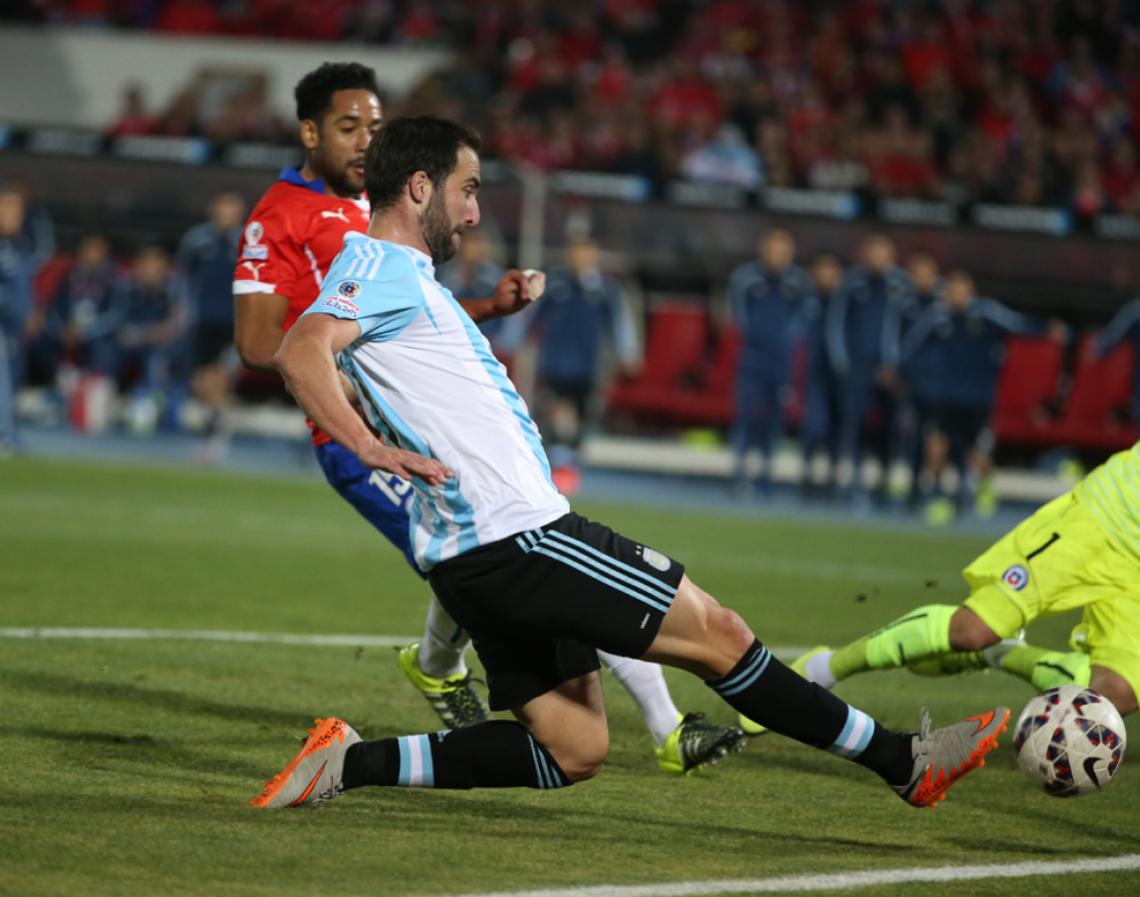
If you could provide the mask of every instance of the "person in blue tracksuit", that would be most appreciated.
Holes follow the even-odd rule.
[[[752,447],[758,448],[763,461],[763,471],[757,484],[759,492],[764,495],[770,491],[770,471],[772,451],[782,432],[790,382],[793,351],[805,328],[805,301],[812,292],[811,280],[803,269],[794,264],[795,241],[785,229],[775,228],[766,232],[758,242],[759,258],[735,269],[730,276],[728,287],[728,303],[734,323],[739,328],[743,340],[736,381],[736,411],[730,439],[734,455],[734,483],[739,495],[747,493],[746,455]]]
[[[16,447],[16,396],[23,382],[25,334],[34,303],[34,279],[44,260],[43,242],[37,242],[37,230],[33,225],[27,201],[22,191],[16,187],[0,185],[0,457],[14,452]]]
[[[955,501],[959,511],[971,494],[986,499],[977,509],[986,516],[996,509],[991,490],[981,491],[991,466],[992,439],[989,433],[989,422],[1004,358],[1004,344],[1007,334],[1029,335],[1051,333],[1055,339],[1064,339],[1064,326],[1013,311],[992,298],[978,297],[972,277],[960,269],[948,274],[944,298],[929,308],[910,330],[901,351],[904,363],[926,354],[932,401],[925,437],[926,461],[932,477],[930,487],[937,496],[947,459],[957,468],[959,484]],[[945,522],[932,516],[931,522]]]
[[[861,263],[848,270],[838,292],[829,306],[825,325],[828,351],[839,387],[840,407],[839,454],[841,461],[851,468],[851,480],[846,489],[849,498],[862,502],[862,452],[868,413],[876,400],[884,412],[878,447],[879,458],[884,474],[880,487],[885,490],[885,477],[891,458],[894,398],[898,386],[897,371],[902,318],[906,309],[913,301],[913,291],[905,272],[895,264],[896,252],[893,240],[884,234],[872,234],[861,246]]]
[[[904,388],[900,397],[901,439],[901,453],[908,459],[910,467],[910,491],[909,502],[913,508],[921,498],[920,482],[923,478],[923,435],[937,398],[936,393],[938,382],[938,353],[929,344],[925,351],[919,352],[900,362],[900,375]],[[909,256],[906,267],[914,293],[914,301],[904,307],[900,325],[900,339],[904,345],[916,322],[937,302],[945,287],[936,259],[929,252],[917,251]]]
[[[572,494],[577,488],[577,451],[590,400],[596,390],[605,340],[611,341],[620,367],[629,373],[636,370],[641,354],[630,310],[618,280],[601,271],[598,246],[592,238],[579,236],[567,243],[566,266],[549,271],[544,298],[533,308],[530,325],[539,338],[538,368],[539,390],[537,408],[541,431],[550,443],[549,460],[557,472],[556,481],[562,490]]]
[[[124,285],[120,302],[121,318],[115,334],[117,357],[117,378],[122,384],[131,379],[132,417],[139,415],[136,425],[143,429],[149,429],[152,416],[160,412],[162,425],[168,429],[177,429],[179,407],[187,392],[189,377],[189,356],[188,325],[190,314],[183,279],[172,268],[170,256],[160,246],[143,247],[136,257],[131,276]]]
[[[119,367],[115,335],[122,321],[124,296],[121,278],[111,257],[111,248],[107,238],[100,234],[87,234],[81,241],[77,250],[75,263],[66,274],[45,314],[42,332],[32,348],[38,366],[58,380],[66,381],[69,371],[77,370],[100,376],[113,376]]]
[[[1134,423],[1140,426],[1140,298],[1136,298],[1124,306],[1097,336],[1094,344],[1094,351],[1098,357],[1108,354],[1117,344],[1126,339],[1131,339],[1135,350],[1131,402],[1131,415]]]
[[[802,462],[801,490],[807,497],[815,493],[815,483],[812,477],[812,465],[820,449],[826,449],[828,463],[827,492],[833,486],[838,454],[838,392],[827,346],[825,324],[828,309],[842,282],[843,269],[837,256],[826,252],[815,259],[811,268],[812,290],[805,300],[804,313],[808,358],[804,408],[800,434]]]

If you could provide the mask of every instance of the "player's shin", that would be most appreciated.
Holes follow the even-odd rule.
[[[741,714],[769,729],[814,747],[824,749],[857,762],[877,773],[892,785],[902,785],[911,777],[913,769],[912,734],[897,733],[885,728],[868,715],[844,702],[822,687],[803,678],[776,658],[757,640],[728,674],[706,683]]]
[[[433,595],[426,618],[423,638],[419,644],[418,665],[425,674],[440,679],[446,679],[467,673],[463,654],[470,643],[470,637],[463,628],[459,626],[443,607],[437,598]]]
[[[572,782],[547,750],[536,741],[526,727],[511,721],[491,721],[460,729],[359,743],[350,747],[345,758],[343,784],[345,790],[366,785],[424,787],[451,789],[522,787],[549,789],[567,786]]]
[[[918,607],[876,631],[832,652],[829,663],[830,670],[837,681],[860,672],[896,668],[950,651],[950,621],[958,607],[950,605],[927,605]]]

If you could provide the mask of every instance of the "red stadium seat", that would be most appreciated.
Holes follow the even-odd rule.
[[[1133,346],[1124,342],[1103,358],[1094,358],[1091,351],[1092,336],[1082,340],[1072,388],[1063,411],[1055,427],[1050,430],[1057,442],[1081,448],[1116,450],[1127,448],[1139,438],[1137,426],[1125,422],[1120,413],[1130,408],[1133,368],[1135,362]]]
[[[708,317],[702,312],[695,314],[691,307],[678,308],[671,305],[660,309],[651,316],[649,346],[644,373],[639,379],[615,384],[608,393],[608,407],[639,417],[677,425],[728,427],[733,420],[735,384],[742,340],[739,330],[729,324],[715,339],[715,348],[708,358]],[[793,351],[792,394],[788,407],[787,424],[794,429],[802,416],[807,372],[807,346],[800,345]]]
[[[661,304],[650,314],[644,366],[640,377],[615,383],[607,393],[607,403],[611,409],[626,411],[640,417],[650,417],[674,420],[685,416],[687,400],[695,390],[685,382],[700,369],[707,346],[709,321],[707,312],[691,304],[673,301]]]
[[[732,325],[727,325],[720,333],[716,351],[706,383],[706,387],[709,392],[732,398],[742,343],[742,337],[738,329]]]
[[[997,442],[1008,444],[1044,444],[1054,440],[1051,423],[1044,406],[1056,395],[1063,362],[1063,347],[1056,342],[1041,338],[1011,337],[1006,341],[1006,354],[997,389],[993,425]]]
[[[683,375],[699,366],[703,358],[707,343],[709,321],[707,313],[702,309],[683,302],[668,302],[659,306],[651,313],[649,321],[646,353],[642,379],[647,382],[661,385],[677,383]]]

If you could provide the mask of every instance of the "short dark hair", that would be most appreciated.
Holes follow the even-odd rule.
[[[398,118],[386,124],[372,139],[367,150],[365,169],[366,192],[373,211],[385,209],[395,204],[409,178],[417,171],[424,171],[434,185],[441,185],[456,168],[460,148],[465,146],[476,152],[480,149],[481,139],[477,132],[451,121],[431,116]]]
[[[341,90],[365,89],[379,96],[380,92],[375,73],[372,68],[356,62],[340,63],[327,62],[302,77],[295,87],[296,112],[298,121],[317,120],[329,107],[334,93]]]

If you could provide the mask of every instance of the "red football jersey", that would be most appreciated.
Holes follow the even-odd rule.
[[[242,234],[233,285],[234,294],[264,293],[285,296],[290,300],[282,328],[287,331],[317,297],[326,272],[343,245],[345,234],[350,231],[367,232],[370,214],[367,200],[336,197],[325,193],[323,181],[305,181],[296,169],[286,168],[252,211]],[[315,445],[328,442],[331,438],[309,421]]]

